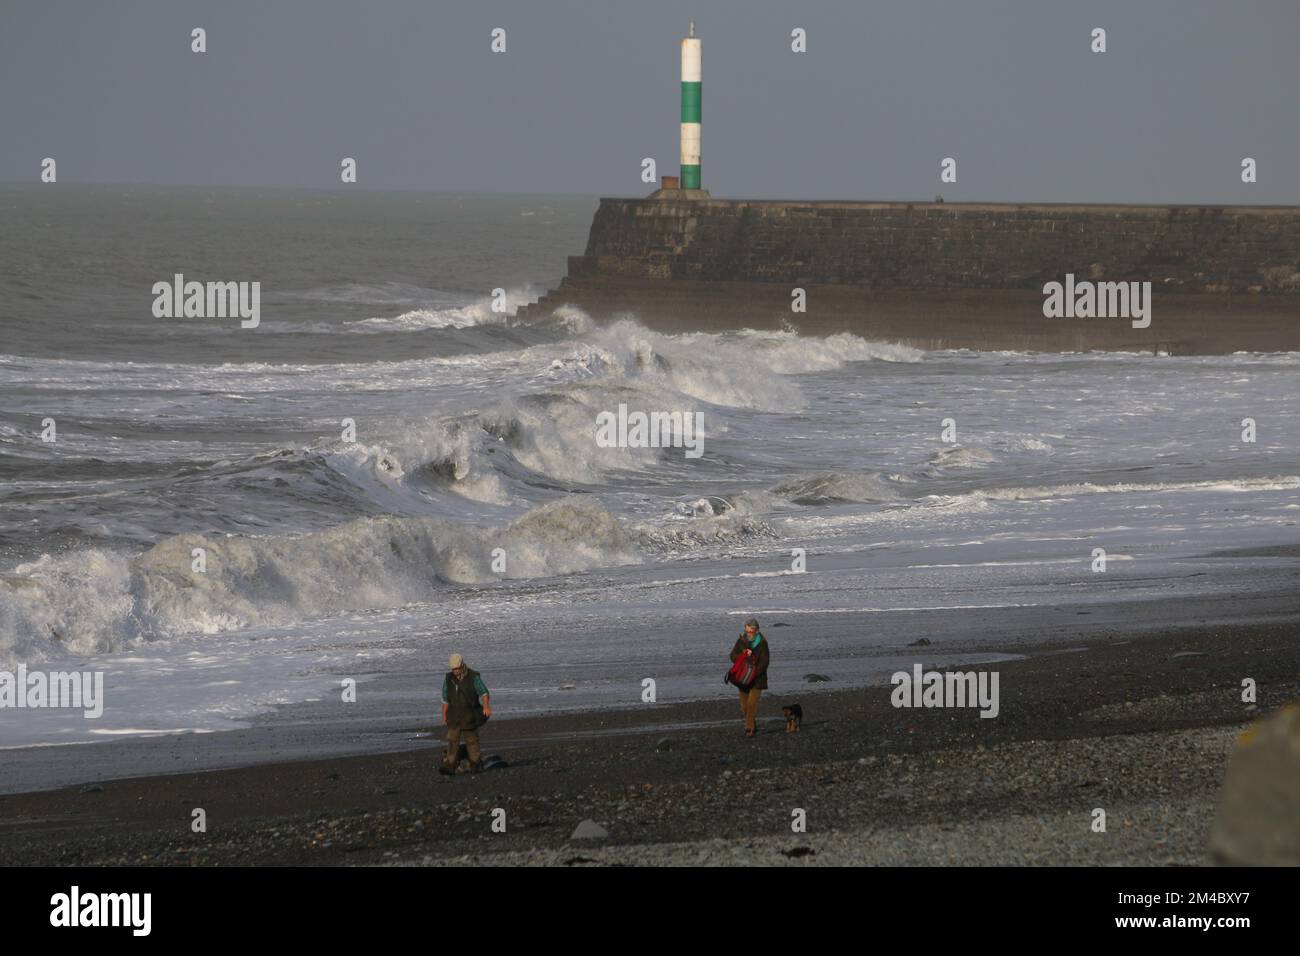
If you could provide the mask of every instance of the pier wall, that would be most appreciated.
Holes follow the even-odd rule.
[[[526,319],[541,317],[565,303],[604,320],[626,312],[652,327],[716,329],[789,325],[811,332],[850,331],[869,337],[888,337],[925,347],[1167,350],[1177,352],[1300,351],[1300,207],[1252,207],[748,201],[718,200],[602,199],[595,215],[584,255],[572,257],[560,287],[523,312]],[[1063,280],[1068,272],[1081,282],[1151,282],[1153,322],[1148,329],[1135,329],[1122,318],[1047,318],[1042,314],[1044,283]],[[807,312],[791,312],[794,288],[806,290]]]

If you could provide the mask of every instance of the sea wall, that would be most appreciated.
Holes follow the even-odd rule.
[[[1276,351],[1300,349],[1300,207],[1237,207],[602,199],[595,215],[584,256],[571,256],[567,275],[557,290],[523,312],[526,320],[541,317],[563,304],[577,305],[599,320],[628,312],[651,326],[714,328],[790,324],[812,333],[844,329],[930,347],[1076,349],[1162,349],[1178,352]],[[1043,286],[1069,274],[1082,282],[1151,282],[1152,323],[1138,329],[1123,318],[1048,318],[1043,315]],[[793,289],[805,290],[806,312],[791,310]]]

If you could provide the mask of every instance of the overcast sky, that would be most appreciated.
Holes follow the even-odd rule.
[[[693,18],[703,45],[703,185],[719,197],[945,199],[1292,203],[1300,201],[1300,8],[1299,0],[694,0],[231,0],[203,3],[180,0],[0,0],[0,180],[36,182],[44,156],[57,159],[59,181],[643,195],[640,160],[654,156],[661,174],[677,174],[679,40]],[[345,155],[358,159],[358,186],[341,185],[338,165]],[[1239,163],[1248,156],[1258,160],[1258,183],[1242,184]],[[193,27],[207,29],[208,53],[190,52]],[[939,182],[940,161],[957,159],[957,183]],[[1090,52],[1092,28],[1107,29],[1107,53]],[[807,29],[808,52],[791,52],[790,32]],[[490,52],[490,32],[506,29],[507,52]]]

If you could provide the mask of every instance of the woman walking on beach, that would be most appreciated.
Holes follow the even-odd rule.
[[[748,681],[744,683],[735,683],[739,690],[741,710],[745,720],[747,737],[753,737],[756,733],[756,721],[760,693],[768,687],[767,674],[770,658],[768,643],[759,630],[759,621],[753,617],[745,623],[744,632],[737,639],[729,656],[734,665],[743,657],[755,667]]]

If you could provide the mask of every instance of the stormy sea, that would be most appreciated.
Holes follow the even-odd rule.
[[[715,696],[739,625],[755,614],[774,644],[773,680],[825,674],[842,687],[879,683],[915,658],[917,642],[942,642],[952,662],[994,639],[1075,642],[1079,634],[1260,617],[1296,584],[1292,554],[1300,512],[1300,356],[1293,353],[1204,357],[925,351],[848,334],[820,337],[739,328],[667,334],[643,327],[635,313],[595,316],[562,306],[543,322],[517,323],[514,312],[552,287],[585,243],[595,198],[160,188],[0,186],[0,668],[102,671],[110,706],[96,721],[59,708],[13,711],[2,724],[4,748],[237,727],[277,706],[336,697],[348,677],[361,686],[408,674],[408,706],[432,712],[448,654],[459,651],[487,677],[503,715],[635,705],[652,677],[661,701]],[[200,282],[260,282],[260,324],[245,328],[238,317],[155,317],[153,286],[179,275]],[[700,415],[701,447],[608,447],[596,441],[597,417],[619,409]]]

